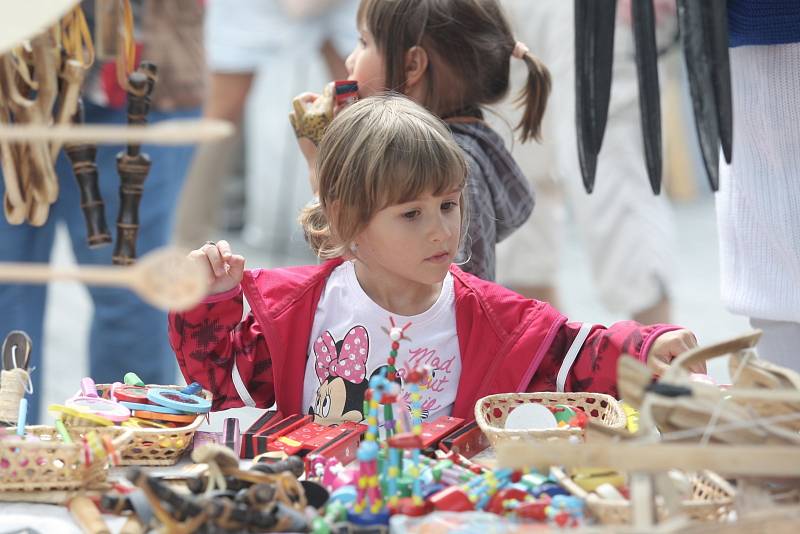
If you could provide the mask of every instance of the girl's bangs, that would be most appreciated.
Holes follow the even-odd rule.
[[[376,204],[381,209],[394,205],[410,202],[424,195],[438,196],[461,189],[465,186],[467,170],[462,155],[448,147],[435,142],[414,144],[423,145],[422,151],[395,151],[394,157],[387,155],[384,160],[384,165],[374,189]]]

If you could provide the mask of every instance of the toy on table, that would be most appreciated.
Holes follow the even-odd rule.
[[[242,433],[242,444],[240,457],[244,459],[251,459],[260,454],[266,452],[267,442],[266,436],[259,437],[259,434],[282,420],[282,415],[278,412],[274,410],[267,410]]]
[[[81,392],[65,402],[66,406],[103,417],[113,422],[121,422],[127,420],[130,416],[130,410],[121,404],[110,400],[104,399],[98,396],[96,386],[93,380],[86,376],[81,382]]]
[[[187,394],[174,390],[162,388],[150,388],[147,393],[147,399],[152,403],[186,413],[206,413],[210,411],[212,402],[199,396]]]
[[[29,336],[23,331],[15,330],[8,333],[4,341],[0,351],[2,354],[2,369],[5,371],[10,371],[14,369],[22,369],[27,370],[32,348],[32,342]]]
[[[196,532],[293,531],[308,531],[315,509],[324,506],[328,498],[328,492],[317,484],[307,481],[299,482],[297,477],[303,474],[303,460],[291,456],[285,461],[268,464],[255,464],[246,470],[240,468],[237,456],[225,446],[209,445],[194,451],[193,459],[208,465],[200,477],[190,477],[185,480],[188,492],[172,486],[178,481],[167,477],[154,477],[137,468],[129,470],[127,477],[138,488],[147,502],[136,502],[134,493],[111,492],[104,495],[102,502],[105,509],[113,513],[126,513],[145,514],[139,521],[149,529],[163,526],[166,531],[190,533]]]
[[[19,331],[11,331],[6,337],[2,346],[2,371],[0,371],[0,426],[11,426],[18,425],[20,409],[20,404],[26,392],[32,393],[28,369],[30,354],[32,346],[31,341],[25,332]]]
[[[240,455],[241,445],[241,436],[239,430],[239,419],[231,417],[224,420],[223,425],[222,444],[232,450],[238,456]]]
[[[486,449],[490,446],[488,439],[478,425],[476,421],[472,421],[457,429],[443,438],[439,444],[440,450],[461,455],[466,458],[471,458]]]

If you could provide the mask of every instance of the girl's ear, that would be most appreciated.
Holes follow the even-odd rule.
[[[429,58],[426,50],[420,46],[413,46],[405,53],[405,69],[406,91],[410,92],[420,85],[428,68]]]

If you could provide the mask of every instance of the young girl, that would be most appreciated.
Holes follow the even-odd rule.
[[[401,96],[378,96],[361,100],[337,116],[321,142],[318,164],[320,202],[308,208],[301,217],[313,249],[327,261],[320,265],[270,270],[244,271],[245,258],[232,252],[228,242],[208,243],[189,255],[208,270],[212,295],[190,312],[170,315],[170,339],[187,382],[197,381],[214,393],[214,409],[244,405],[270,407],[275,401],[284,414],[307,412],[324,424],[362,420],[361,405],[369,377],[388,361],[391,341],[384,331],[392,318],[397,325],[411,324],[394,363],[401,381],[409,370],[426,364],[434,369],[423,395],[423,407],[432,418],[444,414],[471,419],[475,401],[486,394],[517,391],[596,391],[616,394],[616,361],[624,352],[651,363],[664,362],[696,344],[691,332],[667,325],[643,326],[633,322],[618,323],[610,328],[570,322],[547,303],[526,299],[498,285],[480,279],[453,265],[466,217],[464,187],[468,165],[445,125],[418,105]],[[243,322],[243,293],[252,309]]]
[[[360,96],[366,97],[389,90],[402,92],[446,121],[466,157],[468,166],[467,195],[470,205],[470,218],[460,256],[462,269],[487,280],[495,279],[495,245],[527,221],[533,208],[533,196],[526,179],[499,137],[483,120],[481,106],[498,103],[509,91],[509,66],[512,56],[525,62],[529,72],[527,83],[518,99],[524,106],[524,117],[518,127],[523,142],[537,137],[550,88],[549,72],[521,43],[517,43],[496,0],[361,0],[357,18],[361,42],[346,61],[349,78],[358,82]],[[315,148],[307,139],[300,144],[313,169]],[[307,93],[299,98],[308,103],[318,97]],[[312,187],[316,186],[312,171]]]

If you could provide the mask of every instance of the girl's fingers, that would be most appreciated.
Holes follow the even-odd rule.
[[[221,255],[223,260],[227,262],[230,257],[232,256],[232,252],[230,244],[225,240],[221,240],[216,242],[217,248]]]
[[[293,109],[297,120],[302,122],[302,119],[305,114],[307,108],[320,97],[316,93],[305,92],[298,95],[292,100]]]
[[[213,269],[207,255],[203,249],[199,249],[189,252],[188,258],[194,263],[201,266],[206,273],[207,277],[212,284],[215,281],[216,277]]]
[[[231,255],[228,260],[229,269],[228,272],[229,275],[233,280],[240,281],[243,275],[245,264],[245,258],[240,255]]]
[[[217,245],[209,243],[204,245],[201,250],[205,253],[212,268],[212,271],[216,277],[224,276],[226,272],[224,261]]]
[[[299,96],[293,99],[292,104],[294,111],[294,115],[298,123],[301,122],[305,114],[305,106],[303,102]]]

